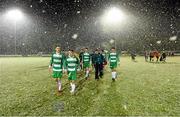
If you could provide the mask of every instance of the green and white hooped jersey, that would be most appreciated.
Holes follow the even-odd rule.
[[[78,58],[74,57],[67,57],[66,62],[66,67],[67,71],[71,72],[76,71],[79,65],[79,61]]]
[[[62,71],[64,59],[64,55],[60,53],[53,53],[51,57],[50,66],[54,67],[53,68],[53,71],[60,71],[58,72]]]
[[[112,63],[117,63],[119,60],[118,54],[116,53],[110,53],[109,56],[109,62]]]
[[[83,54],[83,63],[90,63],[90,54],[86,52],[84,53]]]

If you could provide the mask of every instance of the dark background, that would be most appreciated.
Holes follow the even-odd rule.
[[[109,43],[109,40],[114,39],[116,40],[116,45],[118,50],[122,50],[129,51],[133,50],[138,52],[138,51],[158,49],[159,50],[180,50],[180,44],[179,40],[180,32],[180,0],[0,0],[0,14],[2,18],[4,13],[8,10],[12,8],[19,8],[27,15],[27,19],[23,25],[19,24],[17,28],[17,48],[19,55],[23,52],[30,54],[35,54],[39,52],[43,52],[47,53],[51,52],[53,47],[60,45],[64,49],[68,49],[70,48],[78,50],[82,47],[86,46],[92,49],[99,47],[107,48],[107,50],[109,46],[114,46],[113,44],[106,47],[103,46],[103,43]],[[99,17],[103,14],[104,10],[112,6],[114,6],[122,9],[128,14],[133,17],[130,23],[122,29],[115,32],[104,33],[100,24]],[[14,54],[14,31],[13,24],[8,23],[4,24],[1,20],[0,27],[0,54]],[[177,41],[169,41],[169,38],[173,36],[177,36]],[[75,39],[71,38],[75,34],[79,36]],[[155,43],[160,40],[162,43],[160,44]]]

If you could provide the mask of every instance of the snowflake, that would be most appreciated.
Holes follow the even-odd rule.
[[[43,10],[42,9],[42,13],[45,13],[47,11]]]
[[[175,41],[177,38],[177,36],[173,36],[172,38],[171,36],[169,40],[171,41]]]
[[[75,34],[71,37],[74,39],[77,39],[78,35],[79,34]]]
[[[64,27],[65,29],[67,26],[67,24],[65,24]]]
[[[161,40],[160,40],[155,43],[160,44],[161,44]]]

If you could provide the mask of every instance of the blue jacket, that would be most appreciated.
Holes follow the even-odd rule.
[[[105,59],[103,55],[99,53],[100,54],[94,54],[93,59],[93,63],[96,64],[103,64],[104,61],[105,63]]]

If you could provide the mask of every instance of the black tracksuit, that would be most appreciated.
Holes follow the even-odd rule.
[[[105,60],[104,56],[102,54],[98,53],[99,54],[94,54],[93,56],[93,60],[95,67],[95,79],[100,79],[98,78],[103,76],[103,64]]]

